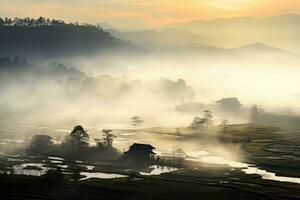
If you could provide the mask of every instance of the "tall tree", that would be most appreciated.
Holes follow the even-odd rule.
[[[89,136],[82,126],[80,125],[76,125],[78,126],[75,126],[70,135],[70,138],[72,142],[76,147],[80,147],[87,146],[88,144]]]
[[[9,18],[5,17],[4,22],[5,20],[5,24],[3,25],[7,26],[11,26],[12,24],[12,20]]]
[[[135,116],[131,118],[131,125],[135,127],[136,129],[139,125],[140,127],[143,122],[144,124],[144,120],[142,120],[142,118],[138,116]]]
[[[50,136],[46,135],[34,135],[31,140],[30,146],[31,150],[36,151],[34,152],[44,153],[48,151],[51,147],[53,144],[52,138]]]
[[[221,123],[221,124],[223,128],[223,133],[225,133],[226,127],[227,123],[228,125],[228,120],[227,119],[223,119]]]
[[[112,130],[108,129],[104,129],[102,130],[103,134],[103,138],[105,146],[110,149],[111,147],[112,149],[113,138],[116,137],[115,135],[111,134]]]
[[[205,118],[195,117],[192,122],[189,126],[190,130],[191,128],[194,134],[196,133],[200,133],[203,128],[203,126],[206,122],[206,119]]]
[[[5,25],[5,21],[1,18],[0,19],[0,26],[4,26]]]
[[[251,109],[250,110],[250,122],[255,123],[257,123],[258,122],[259,110],[257,105],[253,105]]]
[[[39,17],[36,21],[36,25],[38,26],[42,26],[46,25],[46,19],[43,17]]]
[[[214,117],[211,111],[207,110],[205,110],[204,113],[204,119],[206,120],[205,125],[206,123],[206,127],[208,127],[212,125],[213,123],[213,117]]]

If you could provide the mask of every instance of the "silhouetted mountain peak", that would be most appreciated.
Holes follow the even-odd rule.
[[[234,48],[234,50],[243,51],[252,51],[267,52],[271,53],[272,52],[284,52],[284,50],[279,49],[275,47],[270,46],[263,43],[258,42],[256,43],[250,44],[238,47],[239,48]]]

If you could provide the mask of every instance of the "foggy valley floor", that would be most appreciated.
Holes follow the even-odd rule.
[[[0,40],[3,44],[0,49],[0,199],[187,199],[297,199],[300,195],[300,143],[299,91],[297,87],[298,79],[298,54],[255,41],[237,48],[227,48],[194,44],[157,46],[151,42],[147,45],[138,45],[133,41],[117,37],[97,26],[41,18],[8,19],[0,21]],[[165,40],[163,34],[172,34],[181,30],[157,32],[158,40]]]
[[[293,1],[250,0],[158,1],[99,1],[95,0],[83,1],[29,1],[13,0],[1,2],[0,15],[0,200],[77,199],[170,199],[175,200],[188,199],[253,200],[300,199],[300,95],[299,62],[300,4]]]
[[[0,194],[7,199],[141,199],[181,199],[185,198],[194,199],[285,199],[297,199],[299,195],[300,184],[298,167],[300,163],[299,144],[296,132],[300,131],[298,127],[282,127],[272,124],[238,124],[228,126],[221,142],[213,137],[208,137],[186,134],[185,129],[159,128],[124,130],[115,131],[116,135],[115,144],[121,148],[127,148],[135,141],[150,143],[157,148],[157,154],[160,150],[161,160],[147,163],[131,162],[121,159],[93,161],[84,160],[78,161],[46,156],[31,156],[22,153],[18,155],[14,153],[1,153],[1,169],[15,168],[14,173],[24,173],[31,170],[41,172],[41,176],[36,176],[13,175],[9,174],[1,176]],[[167,150],[173,146],[180,146],[187,155],[186,159],[171,159],[167,157]],[[249,168],[254,166],[267,172],[250,174],[242,170],[246,168],[245,163],[251,164]],[[47,167],[54,170],[51,174],[44,174],[36,168],[34,166]],[[101,173],[98,178],[84,178],[86,174]],[[17,166],[27,162],[28,166],[23,168],[24,171],[17,171]],[[118,174],[125,177],[103,178],[108,174]],[[251,135],[251,142],[243,142],[244,135]],[[61,166],[62,174],[56,173],[55,168]],[[282,177],[282,181],[266,180],[278,177]],[[1,142],[1,152],[5,151],[5,144]],[[229,155],[234,153],[243,154],[240,156]],[[166,173],[154,173],[155,170]],[[268,173],[277,173],[274,177]],[[10,141],[2,137],[2,141]],[[211,127],[212,130],[218,127]],[[295,180],[290,180],[295,176]]]

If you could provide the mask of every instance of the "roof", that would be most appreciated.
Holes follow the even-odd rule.
[[[156,148],[149,144],[145,144],[135,143],[129,147],[131,148],[129,149],[135,149],[146,150],[147,149],[148,150],[152,150]]]
[[[146,155],[155,154],[152,150],[156,148],[149,144],[144,144],[134,143],[134,144],[130,146],[128,151],[124,153],[129,155],[131,154],[132,155],[138,155],[142,156]]]
[[[47,135],[38,134],[36,135],[35,135],[31,138],[47,138],[52,139],[51,136]]]

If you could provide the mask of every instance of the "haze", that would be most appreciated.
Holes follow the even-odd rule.
[[[284,1],[278,0],[200,0],[189,0],[185,1],[175,0],[158,0],[154,1],[140,0],[125,1],[121,0],[114,0],[110,1],[100,0],[90,0],[86,1],[82,0],[69,1],[51,0],[1,0],[0,15],[13,17],[17,16],[22,17],[28,16],[33,17],[43,16],[53,18],[59,18],[68,21],[74,21],[95,23],[107,22],[117,27],[128,29],[139,29],[159,27],[170,23],[181,22],[185,22],[202,19],[211,19],[249,16],[254,17],[265,17],[292,13],[299,14],[300,10],[299,8],[300,4],[298,0],[288,0]]]
[[[163,199],[192,199],[196,197],[206,199],[297,199],[300,195],[300,156],[299,152],[300,142],[300,67],[300,2],[296,0],[151,0],[2,0],[0,10],[0,199]]]

